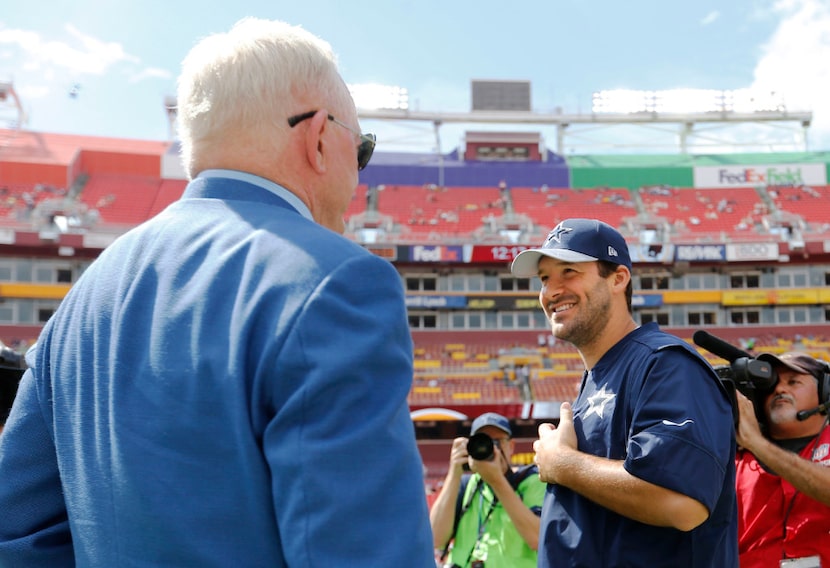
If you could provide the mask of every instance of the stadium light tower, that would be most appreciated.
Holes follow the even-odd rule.
[[[27,117],[20,100],[11,81],[0,81],[0,123],[5,128],[12,130],[17,130],[21,128],[25,125]]]
[[[348,87],[358,109],[382,109],[405,110],[409,109],[409,99],[407,89],[399,86],[391,86],[376,84],[350,84]]]
[[[168,122],[169,140],[172,141],[177,138],[177,129],[176,125],[177,117],[177,100],[175,96],[171,95],[167,95],[164,99],[164,106]]]
[[[592,98],[592,110],[588,113],[566,113],[558,106],[552,111],[539,112],[529,108],[484,109],[473,107],[470,112],[438,112],[396,107],[392,104],[375,105],[357,104],[360,119],[394,122],[398,121],[430,123],[436,131],[433,138],[440,140],[437,128],[449,125],[500,124],[522,129],[527,126],[552,127],[556,129],[556,146],[553,150],[560,155],[578,153],[583,149],[596,154],[608,149],[630,151],[636,148],[672,150],[684,153],[734,151],[738,149],[783,147],[788,150],[808,151],[807,136],[812,120],[811,111],[788,109],[779,93],[741,90],[681,89],[653,91],[615,89],[595,92]],[[761,129],[767,127],[758,136],[748,137],[740,134],[743,128]],[[607,132],[612,128],[619,129],[616,133]]]
[[[353,84],[347,86],[358,109],[367,109],[371,110],[386,109],[407,111],[409,107],[408,89],[397,86],[389,86],[377,84]],[[177,101],[175,96],[169,95],[164,98],[164,106],[168,122],[170,140],[177,138],[176,124],[177,116]]]
[[[787,112],[782,94],[774,92],[758,92],[747,89],[731,90],[689,89],[677,89],[661,91],[645,91],[617,89],[594,92],[593,97],[592,113],[599,114],[649,113],[676,114],[705,113],[740,113]]]

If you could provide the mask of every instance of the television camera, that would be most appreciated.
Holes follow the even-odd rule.
[[[725,341],[702,330],[697,330],[692,337],[695,344],[728,361],[729,365],[716,365],[714,369],[728,394],[732,405],[734,423],[737,428],[739,418],[739,414],[737,405],[736,390],[748,398],[753,404],[756,416],[761,427],[765,428],[764,400],[774,389],[778,381],[778,376],[770,363],[753,357],[749,354]]]

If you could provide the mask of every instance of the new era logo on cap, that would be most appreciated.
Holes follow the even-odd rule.
[[[541,247],[522,251],[513,261],[511,271],[516,277],[530,277],[537,274],[539,261],[542,256],[546,256],[567,262],[580,262],[605,261],[631,268],[631,262],[626,242],[622,235],[610,225],[595,219],[568,219],[558,224],[548,235]]]

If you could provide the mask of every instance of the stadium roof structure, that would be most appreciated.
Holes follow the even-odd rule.
[[[26,121],[26,114],[12,83],[8,81],[0,81],[0,128],[5,129],[5,135],[0,138],[0,147],[7,145],[14,138],[16,134]]]
[[[748,112],[702,112],[680,113],[644,112],[624,113],[584,113],[570,114],[558,111],[547,113],[528,111],[427,112],[408,109],[373,109],[359,108],[358,113],[361,120],[416,122],[431,123],[440,149],[441,129],[446,124],[499,125],[553,127],[556,133],[554,151],[562,155],[578,148],[588,148],[587,153],[599,153],[604,150],[655,148],[669,149],[664,141],[668,132],[674,141],[672,151],[681,154],[710,151],[714,148],[753,150],[808,150],[808,131],[812,121],[812,113],[808,111],[771,110]],[[634,128],[646,134],[646,140],[642,142],[615,135],[608,130],[617,127]],[[748,126],[765,127],[765,136],[748,136],[734,133],[734,128]]]
[[[442,112],[413,110],[409,105],[406,89],[391,86],[396,102],[377,102],[377,97],[367,98],[359,92],[360,85],[350,85],[361,120],[408,123],[418,122],[430,124],[435,141],[435,155],[441,160],[441,128],[449,124],[470,125],[480,129],[483,124],[525,129],[530,126],[555,129],[553,152],[562,156],[569,155],[632,152],[687,154],[709,153],[809,151],[808,135],[813,116],[809,110],[788,110],[779,93],[754,93],[746,91],[680,89],[673,91],[598,91],[593,94],[593,104],[591,113],[568,113],[557,107],[547,113],[531,108],[529,81],[479,81],[473,80],[471,90],[471,110],[467,112]],[[174,95],[164,97],[171,142],[177,138],[176,125],[177,104]],[[501,128],[492,132],[494,139],[502,135]],[[480,104],[483,99],[492,104]],[[634,139],[639,134],[645,138]]]

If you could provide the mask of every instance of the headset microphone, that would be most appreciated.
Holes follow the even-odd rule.
[[[797,412],[796,416],[797,420],[802,421],[806,420],[812,416],[816,414],[827,414],[828,410],[830,407],[830,400],[814,408],[808,410],[804,410]]]

